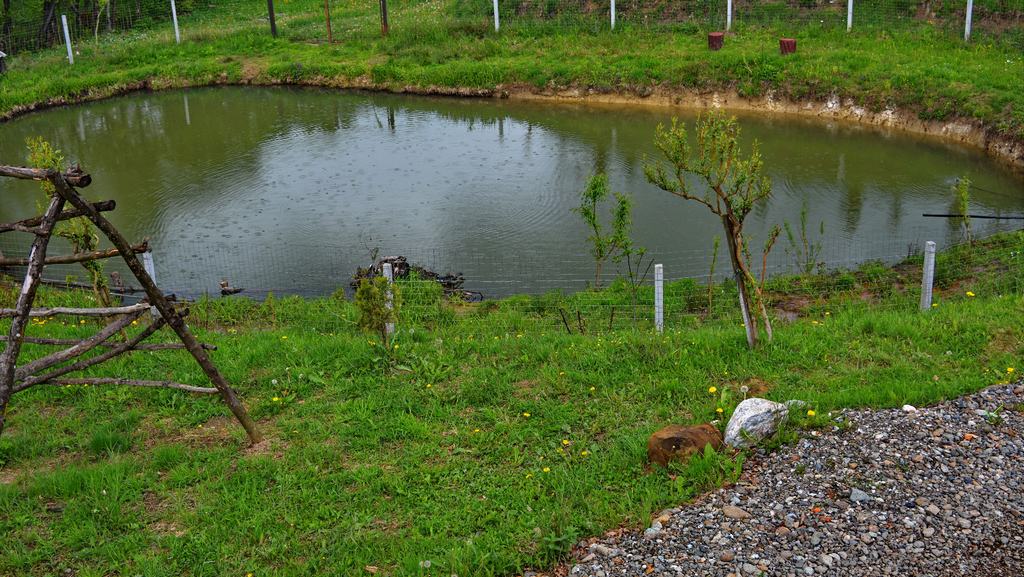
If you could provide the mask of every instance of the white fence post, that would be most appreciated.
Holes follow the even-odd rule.
[[[616,17],[616,7],[615,0],[611,0],[610,7],[611,28],[613,31],[615,27]]]
[[[63,14],[61,15],[63,31],[67,50],[67,56],[70,64],[74,65],[74,60],[73,56],[72,47],[68,24],[67,20],[66,15]]]
[[[727,0],[727,14],[726,31],[732,30],[731,28],[733,17],[733,0]]]
[[[934,270],[936,250],[936,244],[932,241],[926,241],[925,246],[922,287],[922,291],[920,305],[921,310],[925,311],[930,310],[932,303]]]
[[[973,0],[967,0],[967,4],[965,22],[965,27],[964,40],[969,41],[971,32],[972,24]]]
[[[852,29],[854,0],[847,0],[847,30],[849,33]]]
[[[655,317],[655,326],[658,333],[663,333],[664,329],[664,304],[663,285],[664,281],[662,264],[656,264],[654,268],[654,289],[655,309],[654,313]]]
[[[499,7],[498,0],[493,0],[494,24],[495,30],[496,32],[500,30],[500,26]]]
[[[172,16],[176,42],[180,44],[180,38],[177,14],[175,0],[170,0]]]
[[[383,263],[382,270],[384,276],[388,282],[388,289],[386,297],[386,306],[389,311],[393,308],[393,304],[391,286],[394,280],[392,263]],[[389,321],[386,325],[386,335],[391,336],[395,331],[395,324]]]
[[[157,283],[155,272],[155,265],[152,253],[152,250],[142,253],[142,258],[143,266],[146,272],[150,277],[154,284]],[[160,316],[157,309],[154,305],[150,310],[151,314],[154,318],[158,318]]]

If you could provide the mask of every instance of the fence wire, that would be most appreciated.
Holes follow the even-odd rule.
[[[480,255],[458,251],[422,249],[402,254],[411,263],[439,273],[456,272],[466,279],[460,288],[446,292],[443,284],[413,275],[395,280],[400,294],[399,324],[403,329],[432,328],[458,323],[471,327],[475,320],[492,332],[497,327],[512,333],[526,329],[595,333],[626,328],[652,329],[655,323],[654,263],[664,265],[664,327],[677,330],[714,319],[739,322],[736,286],[724,250],[713,263],[711,249],[650,253],[632,276],[624,263],[608,263],[600,276],[595,276],[595,262],[584,255]],[[192,322],[205,326],[282,323],[325,334],[355,330],[358,314],[352,303],[355,267],[372,265],[368,255],[338,247],[286,245],[270,251],[237,246],[189,245],[156,248],[156,278],[163,291],[194,300]],[[821,248],[815,257],[800,255],[781,239],[764,267],[755,249],[751,272],[762,278],[765,301],[777,323],[811,315],[821,316],[838,306],[862,306],[874,309],[913,310],[920,304],[924,247],[929,238],[917,234],[857,243],[810,236],[810,244]],[[935,305],[970,294],[986,295],[1024,295],[1024,234],[1005,231],[1008,223],[993,222],[973,224],[973,245],[956,227],[940,242],[934,275]],[[114,291],[130,303],[142,296],[122,262],[115,258],[104,261]],[[48,265],[44,277],[50,285],[88,287],[88,278],[80,265]],[[0,252],[9,257],[27,253],[27,245],[6,234],[0,238]],[[4,273],[19,281],[25,267],[9,267]],[[55,239],[51,254],[62,254],[61,239]]]
[[[387,2],[390,30],[398,39],[439,40],[452,34],[468,34],[482,37],[500,31],[530,35],[552,30],[602,31],[623,28],[694,32],[769,26],[785,35],[822,30],[920,30],[960,36],[964,35],[969,0],[853,0],[852,6],[845,0],[631,0],[588,2],[577,0],[498,0],[496,22],[493,2],[486,0],[391,0]],[[38,0],[4,3],[0,10],[0,50],[9,54],[63,46],[62,15],[67,17],[71,44],[121,42],[142,35],[159,35],[173,42],[171,0]],[[298,42],[327,42],[326,20],[329,16],[335,41],[371,40],[381,36],[381,16],[378,3],[349,0],[279,0],[274,4],[278,31],[284,37]],[[203,40],[247,31],[270,32],[266,3],[243,0],[174,0],[183,41]],[[971,0],[971,37],[1002,38],[1024,48],[1024,0]]]

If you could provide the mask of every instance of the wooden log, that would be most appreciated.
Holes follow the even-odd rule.
[[[21,341],[25,344],[29,344],[53,346],[71,346],[81,342],[81,340],[31,337],[24,337]],[[133,348],[134,351],[153,351],[176,350],[184,350],[184,345],[179,342],[177,343],[163,343],[141,344]],[[215,345],[207,343],[200,343],[205,350],[215,351],[219,348]],[[96,346],[99,348],[106,348],[116,345],[104,342]],[[0,342],[6,342],[8,337],[0,334]]]
[[[780,49],[780,53],[783,55],[792,54],[796,52],[797,46],[796,39],[790,38],[780,38],[779,43]]]
[[[62,195],[55,195],[50,198],[50,202],[40,225],[41,233],[35,237],[30,254],[30,261],[22,287],[13,310],[15,314],[8,331],[8,342],[0,358],[0,434],[2,434],[5,423],[7,405],[14,390],[16,365],[34,299],[39,286],[46,252],[52,231],[56,223],[56,218],[63,210],[65,199]]]
[[[88,217],[107,237],[113,245],[121,251],[121,257],[144,289],[150,302],[171,327],[202,369],[207,377],[216,387],[225,403],[245,430],[252,444],[257,444],[262,440],[262,436],[234,391],[212,362],[195,337],[154,282],[132,250],[130,245],[120,233],[100,212],[96,211],[70,187],[64,179],[58,175],[53,180],[57,194],[73,206],[86,212]]]
[[[137,303],[139,304],[115,307],[93,308],[59,307],[35,309],[30,309],[29,316],[35,318],[46,318],[58,315],[65,315],[91,317],[105,317],[115,315],[132,314],[141,310],[147,310],[150,304],[142,303]],[[18,309],[0,309],[0,318],[16,317]]]
[[[15,373],[15,380],[24,380],[30,375],[70,360],[83,354],[94,348],[114,335],[122,331],[132,322],[142,315],[145,309],[118,318],[93,335],[76,343],[64,350],[55,352],[17,367]]]
[[[114,357],[130,351],[137,345],[157,331],[166,323],[163,318],[159,318],[136,335],[127,341],[114,346],[100,354],[57,369],[44,375],[23,377],[21,381],[15,388],[15,393],[33,386],[58,378],[70,373],[83,370],[106,361]]]
[[[708,35],[708,48],[712,51],[718,51],[723,47],[724,43],[724,32],[709,32]]]
[[[120,255],[120,251],[114,247],[109,249],[49,257],[45,259],[45,265],[64,264],[70,264],[112,258]],[[28,259],[24,258],[0,258],[0,267],[13,266],[24,266],[28,265]],[[148,240],[131,247],[136,253],[144,253],[149,251]]]
[[[8,232],[14,230],[21,230],[13,227],[24,227],[24,232],[37,232],[34,227],[38,227],[42,220],[42,217],[35,217],[7,224],[0,224],[0,233]],[[116,208],[116,204],[114,200],[108,200],[91,204],[98,212],[105,212],[112,211]],[[82,216],[85,214],[78,210],[71,210],[69,211],[63,211],[57,218],[58,222]]]
[[[0,176],[10,177],[19,179],[40,181],[45,180],[49,180],[60,173],[51,169],[44,169],[23,167],[19,167],[0,165]],[[69,185],[82,188],[89,186],[91,183],[91,176],[81,170],[81,168],[76,166],[69,169],[62,174],[64,181]]]
[[[214,394],[218,393],[218,389],[212,388],[201,387],[168,381],[158,381],[138,380],[119,378],[77,378],[73,379],[61,379],[40,384],[61,386],[72,385],[119,385],[158,388],[168,388],[197,393],[210,394]]]

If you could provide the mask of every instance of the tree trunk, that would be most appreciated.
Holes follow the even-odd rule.
[[[748,344],[751,349],[756,348],[758,341],[758,331],[756,319],[751,312],[749,292],[747,282],[747,273],[742,254],[742,241],[741,230],[738,223],[730,214],[724,214],[722,219],[729,250],[730,259],[733,269]]]

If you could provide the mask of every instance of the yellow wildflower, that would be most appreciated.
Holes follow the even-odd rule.
[[[717,387],[713,386],[711,386],[710,388],[709,386],[708,392],[709,394],[713,394],[717,392]]]
[[[570,441],[565,439],[562,440],[562,445],[564,446],[568,446],[570,443]]]
[[[528,418],[532,415],[528,412],[523,412],[522,415],[523,417]]]
[[[971,291],[967,291],[966,294],[967,297],[974,297],[977,295]]]
[[[722,408],[721,407],[717,407],[719,408],[716,408],[716,413],[721,414],[724,412]]]
[[[1006,372],[1008,373],[1006,374],[1011,374],[1015,372],[1015,368],[1013,367],[1007,367]]]
[[[551,472],[549,467],[545,467],[541,470],[545,473]]]
[[[429,384],[426,384],[426,388],[432,388],[432,384],[431,383],[427,383]]]
[[[589,455],[589,451],[585,450],[584,449],[581,453],[581,456],[585,457]]]
[[[280,400],[280,398],[276,396],[272,398],[273,403],[274,402],[279,402]]]
[[[807,412],[807,416],[812,417],[816,415],[815,411],[813,410],[808,410]]]

